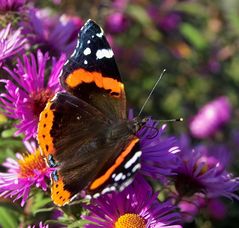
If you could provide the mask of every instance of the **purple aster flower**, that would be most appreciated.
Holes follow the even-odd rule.
[[[2,29],[0,32],[0,66],[1,66],[3,61],[7,58],[16,54],[22,50],[23,48],[23,46],[26,41],[21,35],[21,29],[19,29],[15,31],[11,31],[11,24],[8,24],[6,28]],[[0,2],[2,2],[1,0]]]
[[[0,94],[0,107],[8,117],[21,121],[15,126],[19,129],[15,134],[25,133],[26,139],[36,136],[38,122],[40,113],[44,108],[47,102],[61,88],[58,79],[59,74],[65,61],[65,56],[62,55],[60,59],[57,62],[53,57],[52,61],[52,65],[50,75],[46,84],[46,65],[49,59],[49,55],[47,53],[43,55],[40,50],[39,52],[38,50],[36,59],[32,53],[28,58],[25,54],[22,61],[18,58],[18,63],[16,69],[13,71],[8,68],[4,67],[4,68],[9,74],[12,80],[1,80],[0,82],[5,83],[5,88],[7,92]]]
[[[216,198],[217,199],[210,199],[208,203],[207,204],[207,210],[209,215],[214,219],[221,220],[225,219],[226,215],[228,211],[225,205],[221,200]]]
[[[158,23],[159,28],[163,30],[163,31],[170,32],[174,31],[178,28],[180,23],[181,23],[181,15],[179,13],[175,12],[171,12],[169,13],[163,17],[161,18],[160,19]]]
[[[47,167],[43,158],[40,153],[40,150],[36,148],[35,143],[30,143],[26,141],[24,143],[26,147],[27,151],[24,156],[18,153],[16,154],[17,160],[11,158],[7,158],[3,165],[4,167],[8,169],[7,173],[0,173],[0,197],[7,197],[14,198],[14,202],[15,201],[21,198],[21,206],[25,206],[24,205],[30,193],[31,187],[35,186],[45,191],[47,190],[47,185],[46,180],[50,177],[51,169]]]
[[[105,28],[107,32],[115,34],[124,32],[129,26],[129,21],[127,17],[123,13],[119,12],[116,12],[112,14],[108,16],[107,16],[105,24]]]
[[[138,136],[140,139],[140,144],[142,152],[141,163],[142,164],[141,173],[147,176],[152,177],[156,179],[159,179],[164,182],[166,176],[174,175],[172,171],[177,165],[177,158],[176,154],[180,151],[176,141],[175,137],[165,137],[163,134],[167,125],[163,125],[159,130],[157,126],[159,124],[151,119],[149,119],[144,128],[138,132]]]
[[[208,198],[212,198],[224,196],[225,197],[239,199],[239,198],[234,192],[238,190],[239,186],[239,179],[234,177],[229,173],[225,169],[225,162],[220,160],[217,156],[212,160],[213,155],[204,154],[199,148],[192,149],[186,144],[184,143],[181,148],[181,152],[177,154],[178,158],[178,165],[173,171],[178,175],[173,177],[175,182],[175,186],[178,192],[180,197],[188,197],[193,195],[199,193],[203,195]]]
[[[180,213],[184,222],[192,222],[194,219],[198,214],[201,208],[205,207],[206,203],[206,199],[199,195],[194,195],[193,197],[182,199],[178,204],[179,210],[180,208]]]
[[[191,120],[190,125],[190,129],[191,133],[194,137],[201,138],[205,138],[214,134],[221,126],[229,121],[231,116],[231,106],[229,101],[227,97],[223,96],[214,100],[202,107],[193,119]]]
[[[165,32],[172,32],[176,30],[179,26],[182,20],[181,17],[180,13],[172,11],[164,12],[157,6],[155,5],[151,5],[148,10],[148,14],[159,29]],[[161,7],[162,9],[165,7]],[[166,6],[165,8],[167,8]]]
[[[29,1],[27,0],[0,0],[0,11],[16,11]]]
[[[113,1],[112,2],[112,8],[116,9],[118,11],[122,11],[126,9],[128,4],[129,4],[129,1],[127,0],[115,0]]]
[[[90,215],[82,217],[92,222],[92,224],[85,225],[85,227],[90,228],[104,227],[107,228],[121,228],[126,227],[130,228],[155,227],[161,227],[180,228],[179,222],[180,220],[180,215],[176,212],[174,212],[175,208],[169,201],[163,203],[158,201],[157,198],[158,193],[154,193],[150,185],[139,175],[132,184],[122,192],[114,192],[111,194],[103,195],[97,199],[93,199],[90,205],[84,207],[90,211]]]
[[[209,166],[214,166],[218,164],[219,161],[220,167],[223,171],[224,170],[228,168],[230,166],[232,157],[230,156],[232,155],[229,149],[223,144],[219,144],[215,145],[213,144],[211,145],[201,145],[197,146],[197,150],[202,154],[202,156],[201,160],[205,159]]]
[[[23,24],[24,28],[23,32],[26,34],[32,34],[28,36],[31,44],[37,44],[43,52],[47,51],[54,56],[59,56],[63,53],[70,55],[73,51],[76,45],[77,39],[77,35],[79,31],[83,24],[82,20],[78,17],[71,17],[64,15],[60,17],[52,16],[50,10],[41,10],[33,9],[29,11],[29,22]]]

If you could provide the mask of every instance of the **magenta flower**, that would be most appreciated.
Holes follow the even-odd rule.
[[[223,96],[216,99],[202,107],[190,123],[190,129],[191,133],[194,137],[201,138],[205,138],[214,134],[221,126],[229,121],[231,116],[231,106],[229,101],[227,97]]]
[[[81,216],[86,219],[93,223],[85,225],[85,227],[90,228],[104,227],[105,228],[121,228],[126,227],[131,228],[139,228],[146,227],[150,228],[157,227],[179,228],[182,226],[179,225],[180,217],[178,213],[174,212],[175,208],[169,201],[162,203],[157,200],[158,193],[153,193],[151,186],[140,176],[138,176],[133,183],[122,192],[114,192],[111,194],[104,195],[96,199],[93,199],[90,205],[84,207],[90,211],[90,216]]]
[[[212,158],[213,156],[208,154],[204,154],[201,149],[196,148],[192,150],[186,143],[180,148],[181,152],[177,154],[178,156],[178,167],[173,170],[177,175],[174,178],[176,188],[178,192],[181,197],[189,197],[197,193],[199,193],[208,198],[225,197],[239,199],[239,197],[235,193],[239,188],[239,179],[233,177],[230,173],[225,170],[225,162],[215,156],[213,160]]]
[[[165,177],[169,176],[174,175],[172,170],[177,166],[177,158],[176,154],[180,151],[176,141],[175,137],[167,137],[163,135],[164,131],[165,131],[166,125],[164,125],[160,128],[157,127],[158,123],[150,119],[149,119],[144,128],[138,132],[138,136],[140,139],[140,144],[142,152],[141,163],[142,166],[141,171],[142,174],[152,177],[156,179],[159,179],[164,182]]]
[[[27,151],[25,155],[16,154],[17,160],[11,158],[7,158],[3,165],[5,167],[8,169],[7,173],[0,173],[0,197],[7,197],[14,198],[13,202],[21,198],[21,206],[25,206],[24,205],[29,195],[31,188],[35,186],[45,191],[47,190],[47,181],[50,176],[51,170],[47,167],[43,158],[40,153],[40,150],[36,148],[35,143],[30,143],[26,141],[24,143],[26,147]]]
[[[158,21],[158,25],[160,29],[166,32],[172,32],[176,30],[179,26],[181,22],[182,21],[181,16],[179,13],[175,12],[171,12],[165,15]]]
[[[5,88],[7,92],[0,94],[0,107],[8,117],[21,121],[15,126],[19,129],[15,134],[25,133],[26,139],[28,139],[32,137],[36,137],[37,127],[40,113],[44,108],[48,100],[53,97],[54,94],[61,89],[58,79],[59,74],[65,61],[65,56],[61,56],[61,57],[57,62],[53,57],[52,62],[51,71],[46,84],[46,65],[49,59],[49,55],[47,53],[43,55],[40,50],[39,52],[38,50],[36,59],[32,53],[28,58],[25,54],[22,62],[19,58],[17,66],[13,71],[8,68],[4,67],[4,68],[9,74],[9,76],[13,79],[9,80],[1,80],[0,82],[5,83]]]
[[[182,220],[185,222],[192,222],[194,219],[199,213],[201,208],[205,207],[206,203],[207,205],[206,199],[199,195],[195,195],[192,197],[183,199],[183,200],[178,203],[178,208],[179,206],[181,217],[182,215]]]
[[[107,32],[115,34],[124,32],[129,26],[129,19],[123,13],[119,12],[116,12],[112,14],[108,16],[107,16],[105,24],[105,28]]]
[[[219,199],[211,199],[207,204],[207,209],[208,213],[213,219],[220,220],[224,220],[227,215],[228,211],[228,209],[227,209],[225,204]]]
[[[11,24],[8,24],[6,28],[2,29],[0,32],[0,66],[1,66],[3,61],[11,56],[12,56],[20,52],[23,48],[24,44],[26,41],[26,39],[21,36],[21,29],[14,31],[11,30]]]
[[[177,30],[182,20],[180,13],[173,11],[172,10],[167,12],[164,12],[160,9],[163,9],[164,7],[159,8],[157,5],[151,5],[148,10],[148,13],[153,22],[154,22],[159,29],[167,33],[171,32],[175,32],[175,30]]]
[[[29,1],[27,0],[0,0],[0,11],[16,11],[21,7]]]
[[[112,2],[112,8],[113,8],[117,11],[121,11],[122,13],[122,11],[126,10],[127,6],[128,6],[129,2],[128,0],[115,0],[113,1]]]
[[[29,11],[29,22],[24,24],[24,34],[31,34],[29,37],[29,41],[32,45],[37,44],[43,52],[48,52],[54,56],[59,56],[64,52],[68,57],[72,53],[76,45],[77,39],[77,35],[79,31],[83,24],[82,20],[78,17],[71,17],[64,15],[60,17],[52,16],[50,11],[45,10],[41,10],[33,9]]]

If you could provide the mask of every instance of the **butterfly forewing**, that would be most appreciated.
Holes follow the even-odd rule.
[[[79,98],[82,99],[96,107],[112,119],[126,118],[126,107],[124,87],[115,61],[113,52],[106,39],[103,30],[93,21],[89,20],[82,28],[79,34],[78,42],[75,50],[64,66],[60,79],[62,84],[65,89]]]

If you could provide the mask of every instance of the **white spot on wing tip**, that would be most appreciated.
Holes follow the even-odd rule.
[[[104,34],[104,32],[102,28],[100,26],[101,32],[96,34],[97,37],[102,38]]]
[[[91,50],[88,46],[84,51],[83,54],[86,55],[87,55],[91,54]]]
[[[96,55],[96,59],[108,58],[112,58],[114,55],[112,49],[100,49],[102,50],[97,50]]]

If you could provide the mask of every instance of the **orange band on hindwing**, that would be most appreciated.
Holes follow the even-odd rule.
[[[47,158],[49,154],[54,154],[55,150],[54,148],[53,139],[51,136],[50,132],[52,128],[53,124],[54,116],[53,110],[51,110],[51,108],[52,102],[48,102],[44,110],[41,112],[39,120],[38,129],[38,142],[42,152],[45,157]]]
[[[90,190],[94,190],[106,182],[110,177],[116,169],[118,167],[122,164],[125,158],[132,150],[132,149],[139,140],[139,138],[134,138],[136,139],[133,139],[123,152],[122,152],[116,160],[114,164],[101,176],[94,181],[90,186]]]
[[[101,73],[97,72],[90,72],[81,68],[74,71],[69,75],[68,75],[66,79],[66,83],[70,88],[74,88],[78,86],[83,83],[95,83],[97,87],[102,88],[106,90],[111,90],[111,92],[115,93],[119,95],[120,95],[124,87],[123,83],[120,82],[110,77],[103,77]]]

